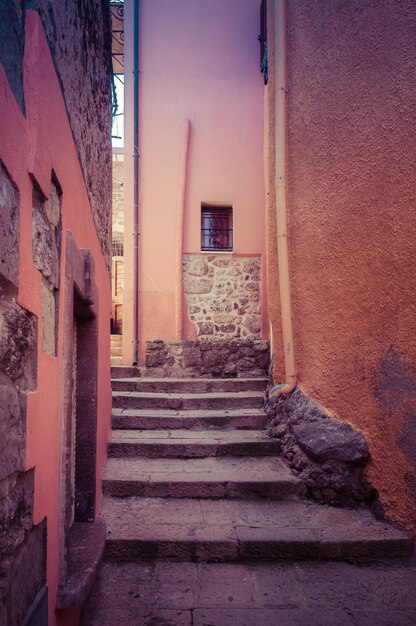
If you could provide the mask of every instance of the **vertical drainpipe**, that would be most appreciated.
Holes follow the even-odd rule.
[[[276,148],[276,169],[275,173],[276,195],[276,212],[279,280],[281,308],[282,330],[284,349],[285,375],[286,381],[273,387],[270,392],[270,396],[276,397],[282,394],[290,393],[295,389],[297,382],[293,344],[293,336],[288,255],[286,179],[286,22],[287,0],[275,0],[274,7],[275,41],[275,60],[276,76],[275,80],[276,98],[275,104],[276,112],[275,134]]]
[[[177,205],[176,226],[175,266],[175,278],[174,282],[175,288],[175,337],[180,341],[183,337],[183,290],[182,286],[183,280],[183,270],[182,266],[183,262],[183,248],[184,226],[186,197],[188,157],[190,133],[190,120],[184,119],[182,125],[181,147],[180,162]]]
[[[138,143],[139,139],[138,80],[138,69],[139,55],[138,51],[139,7],[139,0],[133,0],[134,4],[133,10],[134,14],[133,59],[133,95],[134,109],[133,113],[134,121],[134,137],[133,141],[134,145],[134,179],[134,258],[133,301],[134,299],[133,332],[133,366],[138,364],[138,297],[138,262],[139,256],[138,252],[139,228],[139,147]]]

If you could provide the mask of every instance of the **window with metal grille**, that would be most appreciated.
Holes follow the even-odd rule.
[[[233,230],[232,207],[222,206],[213,207],[213,206],[202,205],[201,210],[201,251],[232,251],[233,247]]]

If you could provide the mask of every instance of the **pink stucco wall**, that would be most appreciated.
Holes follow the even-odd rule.
[[[262,254],[264,245],[264,198],[262,148],[263,120],[263,95],[262,78],[259,71],[259,4],[257,0],[211,0],[207,2],[142,0],[139,4],[139,19],[140,213],[140,341],[142,350],[147,339],[175,339],[173,310],[176,289],[180,289],[174,278],[176,212],[178,191],[182,125],[185,118],[191,122],[184,229],[184,253],[200,252],[200,218],[201,202],[226,203],[234,206],[235,254]]]
[[[416,514],[416,383],[415,374],[416,346],[415,321],[416,143],[413,136],[416,123],[416,6],[414,2],[351,0],[310,2],[301,0],[288,3],[287,94],[288,208],[291,284],[292,288],[295,353],[300,386],[317,401],[364,433],[373,456],[367,472],[389,517],[414,529]]]
[[[95,276],[100,292],[98,364],[98,415],[97,478],[99,494],[111,408],[111,393],[109,375],[109,318],[111,302],[110,283],[94,225],[87,194],[63,99],[39,17],[34,11],[28,11],[26,17],[26,45],[24,61],[24,88],[27,117],[22,116],[0,65],[0,108],[2,115],[0,126],[1,158],[20,193],[20,268],[18,302],[38,317],[38,332],[41,337],[41,302],[40,298],[41,276],[32,261],[32,184],[29,174],[33,174],[45,195],[49,194],[52,167],[63,190],[62,217],[62,232],[69,228],[78,247],[90,250],[95,262]],[[63,287],[60,293],[60,318],[57,358],[43,352],[38,340],[38,389],[28,396],[26,434],[27,440],[26,467],[35,469],[34,524],[47,517],[47,583],[49,591],[49,626],[76,623],[77,613],[55,615],[56,592],[58,581],[58,531],[62,393],[62,316],[65,295]],[[62,262],[65,257],[65,237],[63,237]],[[61,262],[61,285],[64,269]],[[97,495],[98,512],[101,496]]]

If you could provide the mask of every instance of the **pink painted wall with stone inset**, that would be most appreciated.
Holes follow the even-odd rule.
[[[183,231],[183,253],[193,255],[201,252],[201,203],[233,206],[234,238],[233,256],[263,257],[264,244],[263,121],[263,89],[259,66],[259,2],[255,0],[211,0],[207,2],[142,0],[139,4],[139,154],[140,223],[139,264],[139,323],[140,363],[145,359],[146,340],[173,340],[177,338],[174,318],[175,300],[183,288],[175,274],[175,232],[182,227],[177,222],[177,213],[183,120],[189,120],[190,128]],[[133,248],[131,240],[126,247],[126,283],[124,295],[126,314],[126,329],[131,341],[132,279],[129,268],[133,262]],[[186,303],[183,309],[183,339],[196,338],[196,326],[189,320]],[[132,119],[131,103],[126,97],[126,161],[132,152],[128,118]],[[126,178],[126,210],[133,206],[132,183]],[[125,54],[129,58],[131,41],[127,32]],[[263,317],[261,334],[267,337],[268,327]],[[127,215],[126,232],[134,231]],[[266,296],[261,286],[261,300]]]
[[[59,484],[63,399],[62,373],[63,369],[63,346],[66,340],[62,320],[62,312],[65,307],[65,292],[62,288],[66,240],[63,236],[60,260],[55,257],[51,268],[40,267],[40,258],[33,256],[33,204],[34,189],[41,191],[42,200],[55,196],[54,180],[58,181],[62,192],[61,216],[63,234],[70,230],[79,248],[89,250],[95,262],[95,276],[100,292],[99,299],[97,365],[97,412],[98,416],[96,458],[97,486],[99,487],[105,455],[111,408],[111,392],[109,376],[109,318],[111,298],[109,277],[98,234],[60,83],[51,56],[40,17],[35,10],[25,10],[25,33],[21,33],[25,46],[22,59],[24,115],[10,75],[0,63],[0,107],[2,114],[0,125],[0,158],[19,196],[20,218],[18,227],[19,255],[14,257],[13,266],[18,279],[18,290],[15,306],[37,320],[36,386],[27,397],[27,407],[24,431],[22,470],[33,474],[33,524],[42,526],[46,520],[47,539],[46,580],[49,592],[49,626],[75,626],[78,622],[79,610],[55,612],[57,587],[59,582],[59,517],[61,496]],[[42,297],[42,283],[47,279],[59,291],[60,305],[56,310],[57,319],[53,319],[49,300]],[[33,597],[22,585],[20,594],[13,596],[13,605],[18,601],[30,603]],[[41,556],[35,547],[41,545],[42,537],[38,536],[34,546],[32,563],[41,565]],[[110,197],[102,206],[100,210],[109,213],[102,220],[110,220]],[[21,623],[18,616],[11,618],[9,614],[7,623],[14,626]],[[18,570],[30,579],[29,568],[23,565]],[[96,508],[100,510],[100,489],[97,487]],[[97,127],[89,129],[89,137],[102,131]],[[12,333],[19,341],[29,333]],[[102,127],[105,136],[106,119],[103,112]],[[15,256],[15,249],[8,247],[9,253]],[[108,161],[108,178],[112,174]],[[56,338],[51,327],[55,326]]]

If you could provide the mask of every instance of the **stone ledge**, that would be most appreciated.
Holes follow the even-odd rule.
[[[57,593],[56,609],[77,608],[82,606],[90,592],[94,583],[103,557],[106,538],[106,527],[104,518],[98,518],[92,523],[74,523],[69,532],[68,559],[68,569],[65,584],[59,585]]]
[[[268,341],[259,339],[234,339],[230,340],[218,339],[204,339],[193,341],[189,340],[167,341],[146,341],[146,350],[145,363],[141,370],[142,377],[157,378],[171,377],[184,378],[233,378],[262,377],[267,376],[270,362],[270,349]]]

